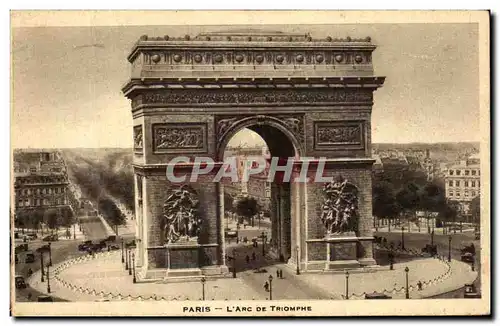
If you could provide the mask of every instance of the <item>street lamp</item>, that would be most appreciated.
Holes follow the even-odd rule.
[[[44,282],[44,260],[43,251],[40,251],[40,258],[41,266],[40,264],[41,268],[41,282]]]
[[[205,284],[206,280],[205,277],[203,277],[201,278],[202,288],[202,300],[205,300]]]
[[[406,293],[406,299],[409,299],[409,282],[408,278],[409,268],[407,267],[405,268],[406,278],[406,290],[405,295]]]
[[[233,278],[236,278],[236,261],[237,263],[236,256],[236,251],[233,247]]]
[[[264,258],[265,254],[265,237],[266,237],[264,232],[261,233],[262,243],[262,255]]]
[[[298,244],[296,247],[296,255],[297,253],[296,260],[296,275],[300,275],[299,260],[299,249],[300,251]]]
[[[272,300],[272,284],[273,276],[271,275],[270,274],[268,279],[269,281],[269,290],[270,288],[269,296],[269,300]]]
[[[402,241],[402,245],[401,249],[404,250],[405,250],[404,237],[404,229],[405,231],[404,225],[401,230]]]
[[[125,253],[125,270],[128,270],[128,264],[129,266],[128,259],[128,248],[124,249],[126,250]]]
[[[52,266],[52,262],[51,247],[51,242],[48,243],[49,253],[49,265]]]
[[[50,264],[47,264],[47,292],[50,293],[51,293],[50,282],[49,272]]]
[[[124,262],[124,241],[122,237],[121,239],[121,247],[122,255],[121,260],[123,264]]]
[[[432,230],[431,233],[431,246],[435,245],[434,244],[434,230]]]
[[[132,275],[132,263],[131,259],[132,249],[129,249],[128,252],[128,256],[129,266],[128,266],[129,268],[128,269],[129,275]]]
[[[452,237],[453,236],[449,235],[448,240],[449,244],[448,257],[448,262],[451,262],[451,245]]]
[[[136,283],[137,281],[136,277],[135,262],[135,253],[132,253],[132,260],[133,276],[133,283]]]
[[[349,293],[348,295],[349,287],[349,273],[346,269],[345,275],[346,281],[346,291],[345,296],[347,301],[349,298]]]
[[[73,224],[73,229],[74,233],[73,231],[74,239],[75,241],[76,239],[76,224]]]

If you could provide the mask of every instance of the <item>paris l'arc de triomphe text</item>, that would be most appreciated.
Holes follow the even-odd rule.
[[[295,164],[299,169],[302,157],[326,158],[324,175],[334,177],[331,183],[273,183],[271,189],[271,251],[294,268],[298,266],[303,272],[373,265],[372,202],[371,115],[374,91],[384,83],[384,77],[375,77],[372,62],[373,45],[370,38],[317,39],[305,34],[232,32],[204,34],[193,37],[140,37],[128,57],[131,67],[131,78],[122,90],[131,101],[133,119],[135,198],[137,229],[137,267],[139,280],[200,275],[225,275],[232,263],[226,261],[224,202],[224,182],[214,183],[212,174],[200,176],[196,182],[174,183],[165,176],[170,159],[182,155],[193,159],[199,156],[209,157],[221,165],[225,148],[231,137],[245,127],[257,132],[266,142],[273,157],[295,157]],[[190,171],[190,163],[174,166],[174,171]],[[314,164],[310,164],[309,172],[314,174]]]

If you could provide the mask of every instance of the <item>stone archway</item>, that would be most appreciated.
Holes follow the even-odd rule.
[[[375,48],[370,39],[317,39],[301,34],[240,32],[204,34],[191,38],[153,38],[142,36],[128,57],[132,67],[131,79],[122,90],[131,101],[134,128],[134,168],[136,175],[136,203],[141,202],[135,209],[139,225],[137,236],[138,250],[141,257],[138,277],[149,279],[226,273],[222,185],[212,182],[215,172],[222,165],[221,154],[231,135],[243,127],[248,127],[271,140],[270,149],[277,156],[295,156],[295,169],[307,165],[313,178],[318,166],[324,164],[324,175],[338,181],[292,185],[282,192],[291,192],[290,216],[297,217],[291,223],[289,263],[298,263],[301,270],[325,270],[373,264],[372,242],[371,185],[371,115],[374,91],[384,83],[384,77],[375,77],[371,58]],[[193,162],[199,155],[213,159],[215,169],[194,181],[171,182],[165,172],[171,167],[176,174],[189,174],[194,166]],[[342,195],[343,209],[351,212],[341,218],[355,219],[356,223],[332,226],[332,214],[340,208],[332,205],[331,188]],[[185,156],[190,161],[176,165],[171,161],[179,156]],[[180,198],[188,185],[190,204]],[[180,201],[185,207],[173,210]]]

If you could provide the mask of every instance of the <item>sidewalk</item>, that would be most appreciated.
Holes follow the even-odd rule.
[[[93,259],[88,256],[84,259],[61,267],[59,271],[55,273],[53,281],[51,281],[52,295],[71,301],[93,301],[101,299],[107,299],[112,301],[127,300],[200,300],[202,295],[202,284],[198,280],[190,282],[176,283],[133,283],[132,278],[121,263],[121,255],[119,251],[97,255]],[[241,298],[265,300],[266,293],[258,293],[248,286],[240,279],[225,278],[221,279],[215,279],[207,278],[205,286],[206,300],[237,300]],[[37,271],[29,281],[31,286],[39,291],[46,293],[46,284],[39,281],[41,274]]]

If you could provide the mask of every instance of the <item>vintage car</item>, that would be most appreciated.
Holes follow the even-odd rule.
[[[78,246],[78,250],[81,251],[87,251],[90,246],[92,246],[92,241],[90,240],[88,240],[84,242],[79,244]]]
[[[475,257],[472,253],[468,252],[467,252],[461,255],[461,261],[468,263],[473,263],[475,261]]]
[[[373,293],[369,294],[365,294],[365,299],[392,299],[392,297],[382,293]]]
[[[52,297],[51,296],[41,295],[42,296],[38,296],[37,301],[40,302],[52,302],[54,301]]]
[[[28,250],[28,244],[22,244],[15,247],[15,253],[18,253],[23,252]]]
[[[481,294],[479,293],[474,285],[475,284],[465,284],[464,291],[464,298],[481,298]]]
[[[58,235],[56,234],[51,234],[53,235],[49,235],[43,238],[42,240],[45,241],[58,241]]]
[[[480,240],[480,233],[481,232],[477,231],[475,233],[475,240]]]
[[[462,255],[466,253],[472,253],[470,254],[475,255],[476,251],[475,253],[475,248],[474,244],[470,244],[470,245],[465,247],[461,249],[461,253]]]
[[[34,263],[35,261],[35,254],[32,252],[28,252],[25,257],[25,263]]]
[[[27,285],[23,276],[19,275],[16,275],[15,278],[15,285],[16,289],[22,289],[27,288]]]
[[[433,256],[437,255],[438,251],[437,250],[437,245],[432,245],[428,244],[421,250],[423,253],[427,253]]]

